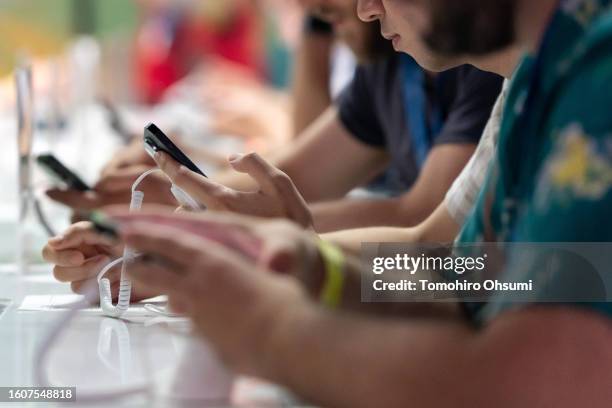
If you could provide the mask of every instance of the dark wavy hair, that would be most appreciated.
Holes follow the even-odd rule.
[[[476,56],[495,52],[507,47],[512,44],[515,38],[515,0],[425,0],[430,8],[431,24],[429,30],[425,35],[424,40],[432,50],[441,54],[451,56],[472,55]]]

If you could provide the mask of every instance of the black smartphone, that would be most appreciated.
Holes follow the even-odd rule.
[[[85,219],[91,222],[93,226],[95,231],[102,235],[115,240],[119,238],[119,235],[116,224],[111,221],[102,213],[98,211],[94,211],[85,215]]]
[[[118,242],[120,237],[117,224],[112,221],[103,213],[99,211],[92,211],[84,215],[84,219],[92,223],[94,229],[97,233]],[[160,264],[160,265],[177,269],[176,265],[169,262],[162,257],[149,255],[140,253],[134,253],[134,256],[140,258],[142,261]]]
[[[166,153],[179,163],[192,171],[205,177],[208,177],[168,138],[155,124],[151,123],[145,127],[144,134],[144,138],[145,150],[152,156],[159,151]]]
[[[82,179],[64,165],[52,154],[44,154],[37,156],[36,161],[46,172],[66,185],[70,189],[84,192],[85,191],[90,191],[91,189]]]

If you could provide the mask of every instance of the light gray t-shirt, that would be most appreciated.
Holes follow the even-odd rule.
[[[496,151],[507,93],[508,81],[505,81],[502,91],[494,107],[490,118],[485,128],[476,151],[469,162],[450,188],[445,198],[445,204],[449,213],[458,224],[462,225],[470,214],[474,207],[476,200],[485,180],[491,161],[494,157]]]

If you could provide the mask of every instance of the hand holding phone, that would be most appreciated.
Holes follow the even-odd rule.
[[[102,213],[98,211],[93,211],[86,215],[87,220],[92,223],[94,229],[97,233],[113,240],[119,240],[119,233],[116,224],[111,221]]]
[[[169,155],[176,161],[190,170],[205,177],[207,177],[170,139],[167,135],[158,128],[155,124],[152,123],[147,125],[144,132],[144,138],[145,150],[153,157],[157,151],[162,151]]]
[[[36,161],[49,175],[66,185],[67,188],[83,192],[92,190],[91,188],[78,176],[64,165],[52,154],[42,154],[37,157]]]
[[[159,128],[155,125],[151,123],[145,128],[144,137],[145,150],[152,158],[157,152],[161,151],[169,155],[177,162],[192,171],[204,177],[207,177]],[[174,184],[170,190],[174,196],[182,206],[195,210],[201,209],[199,203],[190,196],[183,190]]]

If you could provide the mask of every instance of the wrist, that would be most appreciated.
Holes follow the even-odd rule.
[[[326,271],[325,261],[317,245],[319,239],[317,236],[315,239],[306,243],[306,248],[304,252],[306,252],[307,262],[302,262],[301,275],[298,277],[311,297],[317,299],[325,283]]]
[[[298,278],[302,283],[311,297],[332,308],[337,307],[341,302],[344,290],[346,268],[344,252],[337,246],[327,241],[315,237],[304,244],[304,250],[306,261],[302,263],[303,267],[300,270]]]
[[[291,382],[293,363],[288,363],[296,360],[304,340],[308,343],[309,337],[315,333],[310,329],[318,317],[320,309],[316,304],[303,297],[301,301],[287,304],[281,309],[277,309],[268,323],[265,338],[260,347],[257,354],[259,358],[258,365],[259,369],[252,374],[259,376],[275,383],[286,385]]]

